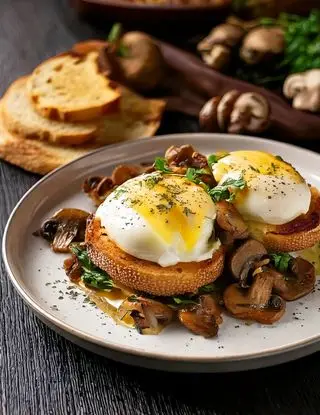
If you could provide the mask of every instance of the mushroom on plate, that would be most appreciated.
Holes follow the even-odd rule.
[[[167,305],[152,299],[135,296],[131,296],[120,305],[118,312],[118,316],[120,320],[124,318],[126,314],[130,314],[134,321],[135,327],[140,334],[148,333],[149,334],[158,334],[163,328],[163,327],[171,322],[174,316],[174,311]]]
[[[229,233],[230,238],[227,240],[244,239],[248,237],[248,228],[242,217],[233,204],[226,201],[221,201],[216,203],[216,222],[220,230],[224,231],[224,237],[226,237],[225,233]],[[220,237],[220,231],[219,234]]]
[[[216,26],[197,46],[197,49],[200,53],[204,62],[212,68],[218,70],[223,69],[230,61],[232,48],[236,46],[241,40],[245,33],[244,29],[239,26],[227,23]]]
[[[64,253],[69,252],[69,246],[71,242],[80,242],[84,241],[86,225],[86,221],[90,214],[87,212],[79,209],[68,208],[62,209],[55,213],[51,218],[46,220],[42,225],[40,229],[33,233],[36,236],[40,236],[49,241],[54,252],[59,252]]]
[[[222,322],[221,312],[221,308],[216,300],[213,296],[209,294],[199,296],[199,304],[196,305],[190,308],[182,309],[178,311],[178,317],[181,323],[187,328],[194,333],[202,336],[208,338],[217,335],[219,328],[219,326]]]
[[[285,46],[285,41],[284,32],[282,28],[276,26],[270,27],[259,26],[249,31],[249,33],[244,37],[240,52],[241,59],[250,65],[261,63],[263,61],[267,61],[273,57],[283,53]]]
[[[199,115],[199,121],[201,129],[208,132],[215,132],[219,131],[231,133],[260,133],[264,131],[268,128],[270,121],[270,106],[266,98],[260,94],[252,92],[241,93],[239,90],[230,90],[221,97],[215,97],[209,100],[202,108]]]
[[[311,263],[300,257],[290,259],[289,266],[287,272],[283,273],[277,272],[276,270],[272,270],[272,273],[274,281],[274,292],[278,294],[287,301],[292,301],[302,297],[309,293],[313,290],[315,283],[316,278],[315,273],[315,268]]]
[[[302,73],[298,73],[288,76],[285,81],[283,88],[283,94],[288,98],[292,99],[292,106],[297,109],[301,110],[305,110],[313,112],[320,112],[320,69],[313,69]]]
[[[224,293],[223,297],[225,306],[231,314],[240,319],[252,320],[264,324],[271,324],[280,319],[283,315],[285,311],[285,302],[280,296],[272,294],[273,280],[268,271],[257,274],[250,288],[242,288],[237,283],[229,285]]]

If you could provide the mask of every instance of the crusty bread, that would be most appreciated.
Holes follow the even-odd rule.
[[[161,116],[166,102],[159,100],[151,100],[145,99],[134,93],[126,89],[124,93],[126,97],[122,101],[120,114],[114,115],[110,115],[102,118],[98,124],[98,134],[94,141],[77,146],[55,145],[47,142],[31,139],[27,139],[18,134],[10,133],[4,124],[2,113],[2,103],[0,103],[0,157],[11,163],[19,166],[29,171],[41,174],[45,174],[95,149],[111,143],[153,136],[156,132],[161,122]],[[130,101],[136,109],[133,113],[126,104],[126,99],[130,96]]]
[[[26,90],[26,84],[28,77],[22,77],[14,82],[10,87],[3,98],[2,111],[4,124],[8,131],[21,137],[37,139],[43,141],[47,141],[54,144],[62,144],[71,145],[82,144],[91,140],[97,135],[97,123],[74,123],[49,120],[39,115],[32,105]]]
[[[119,90],[114,82],[109,79],[99,71],[97,60],[98,52],[93,51],[85,55],[78,55],[74,53],[65,53],[47,60],[38,66],[33,72],[28,81],[28,89],[29,95],[37,111],[43,116],[50,119],[75,122],[82,121],[90,121],[108,113],[117,112],[120,96]]]
[[[217,252],[214,253],[212,259],[200,262],[180,263],[174,266],[162,267],[156,263],[139,259],[132,256],[126,253],[116,246],[108,237],[104,228],[100,226],[100,220],[94,218],[87,224],[86,235],[86,242],[89,256],[94,263],[99,267],[109,273],[113,280],[122,284],[132,289],[149,293],[154,295],[165,296],[194,292],[200,287],[216,280],[223,270],[224,258],[224,249],[220,248]]]
[[[22,138],[7,131],[4,126],[0,115],[0,158],[1,158],[26,170],[36,173],[45,174],[85,154],[94,148],[91,146],[79,146],[75,147],[65,146],[58,146],[45,142],[32,139],[28,139]]]
[[[271,225],[255,222],[247,222],[249,228],[249,232],[251,237],[262,242],[269,252],[293,252],[305,249],[311,247],[320,241],[320,191],[312,186],[311,191],[312,196],[309,211],[306,215],[302,215],[296,219],[284,225]]]

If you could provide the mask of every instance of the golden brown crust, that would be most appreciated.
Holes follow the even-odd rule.
[[[311,199],[310,208],[306,215],[302,215],[289,223],[282,225],[271,225],[254,222],[248,222],[250,236],[262,242],[269,251],[292,252],[301,250],[314,246],[320,239],[320,191],[312,186],[311,191]]]
[[[139,259],[132,256],[126,253],[116,246],[108,237],[104,228],[102,228],[98,219],[92,219],[88,224],[86,232],[86,242],[89,256],[94,263],[102,269],[109,273],[113,280],[133,289],[156,295],[167,296],[191,292],[195,292],[198,288],[215,280],[219,277],[223,269],[224,261],[224,249],[220,248],[217,252],[214,253],[212,259],[200,262],[180,263],[174,266],[164,267],[152,262]]]

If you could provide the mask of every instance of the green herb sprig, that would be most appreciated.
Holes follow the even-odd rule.
[[[274,253],[269,255],[273,264],[277,270],[281,272],[285,272],[288,270],[290,263],[293,258],[290,254],[286,253]]]
[[[167,161],[164,157],[156,157],[155,160],[154,165],[155,169],[164,173],[172,173],[172,171],[169,167]]]
[[[201,179],[201,175],[208,174],[208,171],[205,169],[188,168],[186,173],[185,176],[187,179],[197,184],[202,186],[207,191],[209,191],[209,186],[202,181]]]
[[[233,201],[236,195],[235,189],[236,190],[243,190],[246,186],[246,182],[242,176],[241,175],[238,179],[234,179],[230,178],[225,180],[221,185],[218,185],[210,190],[209,194],[213,200],[213,201],[218,202],[224,200],[231,202]]]
[[[320,10],[312,10],[308,17],[300,16],[291,14],[281,13],[277,19],[267,18],[261,19],[261,25],[272,26],[276,25],[283,28],[285,32],[285,43],[286,43],[283,60],[280,63],[279,68],[285,67],[289,73],[294,73],[303,72],[311,69],[320,68]]]
[[[76,244],[71,244],[70,249],[74,255],[76,255],[81,265],[83,271],[81,277],[82,281],[87,285],[97,289],[110,290],[114,287],[114,283],[108,274],[93,264],[88,255],[87,251]]]

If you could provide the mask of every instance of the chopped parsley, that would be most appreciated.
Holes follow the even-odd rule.
[[[242,176],[237,179],[234,179],[230,178],[226,180],[220,185],[218,185],[210,190],[209,194],[213,200],[213,201],[218,202],[224,200],[231,202],[234,200],[236,193],[231,189],[234,188],[234,189],[243,190],[246,186],[246,182]]]
[[[269,255],[273,264],[277,270],[281,272],[285,272],[288,270],[290,263],[290,262],[293,258],[290,254],[286,253],[274,253]]]
[[[157,175],[148,176],[144,181],[144,182],[148,189],[151,189],[158,183],[162,180],[162,176],[159,174]],[[139,183],[142,184],[142,182]]]
[[[184,207],[183,212],[186,216],[193,215],[196,213],[194,212],[192,212],[190,208],[186,207]]]
[[[88,255],[87,250],[82,248],[77,244],[71,244],[70,247],[71,252],[77,257],[80,264],[82,268],[82,272],[81,279],[85,284],[91,287],[99,289],[110,290],[114,287],[114,283],[108,274],[93,264]]]
[[[127,189],[123,187],[121,188],[116,189],[113,193],[115,199],[119,199],[119,197],[123,194],[127,192]]]
[[[162,157],[157,157],[155,158],[154,167],[157,168],[155,169],[164,173],[172,173],[171,169],[169,167],[166,159]]]
[[[207,170],[204,169],[188,168],[185,176],[187,179],[195,183],[196,184],[203,186],[207,192],[209,190],[208,186],[201,180],[201,175],[206,174],[208,174]]]
[[[217,163],[220,159],[225,157],[230,153],[222,153],[220,154],[213,154],[209,155],[207,159],[209,167],[212,168],[213,165]]]
[[[280,155],[276,155],[275,158],[280,161],[284,161],[282,157]]]

